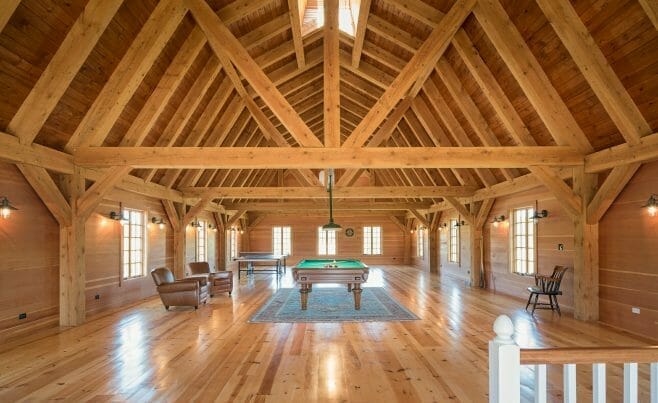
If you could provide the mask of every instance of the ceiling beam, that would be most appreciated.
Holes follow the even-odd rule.
[[[224,203],[223,205],[227,210],[250,211],[279,211],[292,210],[321,211],[328,212],[328,206],[322,203],[308,202],[293,202],[287,201],[285,202],[252,202],[230,203]],[[425,210],[429,208],[432,203],[426,202],[417,202],[413,203],[403,202],[343,202],[334,204],[333,209],[337,211],[354,210],[372,211],[387,210],[385,211],[416,209],[421,210]]]
[[[476,2],[475,0],[458,0],[443,19],[441,24],[435,28],[428,38],[418,50],[400,73],[392,82],[367,115],[348,138],[343,147],[361,147],[385,119],[389,113],[404,96],[415,82],[421,77],[432,70],[440,57],[444,52],[455,33],[469,14]]]
[[[584,77],[628,144],[637,144],[640,138],[651,133],[651,128],[639,109],[610,65],[588,30],[568,0],[538,0],[537,2]]]
[[[305,67],[305,58],[303,41],[302,37],[301,28],[303,17],[303,10],[300,9],[299,0],[288,0],[289,15],[292,33],[294,49],[298,67],[301,69]]]
[[[146,75],[177,28],[187,12],[185,5],[180,0],[164,0],[157,5],[106,83],[90,108],[66,144],[65,149],[69,151],[81,146],[92,146],[101,145]]]
[[[18,6],[21,0],[6,0],[3,5],[0,9],[0,33],[3,30]]]
[[[324,82],[323,99],[324,145],[327,147],[340,147],[341,140],[340,137],[340,64],[339,41],[339,0],[324,0],[324,40],[323,44],[324,54],[323,63],[324,69],[323,76]]]
[[[595,195],[587,207],[587,223],[593,225],[598,223],[613,203],[614,201],[634,175],[641,165],[640,163],[632,163],[630,164],[614,168],[599,188]]]
[[[36,83],[11,120],[7,127],[7,131],[19,137],[21,143],[26,144],[32,143],[55,107],[69,86],[124,0],[91,0],[79,16]],[[13,11],[11,4],[3,4],[3,12]],[[2,31],[2,18],[0,18],[0,31]],[[20,1],[15,1],[16,7]]]
[[[640,4],[651,21],[656,29],[658,31],[658,4],[653,0],[639,0]]]
[[[216,148],[192,147],[85,147],[78,150],[75,155],[75,162],[82,166],[101,167],[127,165],[137,168],[203,169],[208,168],[239,169],[323,168],[435,168],[440,167],[463,168],[479,167],[486,168],[515,167],[526,167],[532,165],[566,166],[583,165],[583,156],[567,147],[547,147],[399,147],[329,148],[220,147]]]
[[[537,60],[530,50],[527,44],[501,5],[498,0],[479,0],[473,11],[479,23],[505,63],[539,116],[558,145],[569,145],[584,153],[588,153],[593,151],[591,144],[562,99]]]
[[[299,144],[308,147],[321,147],[322,145],[318,139],[294,110],[268,77],[251,57],[244,47],[224,24],[204,0],[187,0],[186,2],[195,19],[206,35],[212,48],[217,55],[222,55],[230,60],[247,80],[256,92],[284,125]]]
[[[445,196],[464,197],[473,196],[476,188],[466,186],[407,186],[403,187],[393,186],[372,186],[338,187],[333,188],[333,197],[340,198],[437,198]],[[191,187],[178,189],[187,197],[199,197],[212,194],[216,198],[285,199],[307,198],[322,199],[329,198],[324,186],[314,186],[312,187],[218,187]]]
[[[658,132],[641,138],[636,145],[623,144],[611,147],[588,155],[585,159],[585,169],[586,173],[592,173],[601,171],[623,165],[638,162],[643,162],[658,158]]]
[[[361,0],[359,7],[359,14],[354,37],[354,42],[352,52],[352,67],[357,68],[359,67],[361,56],[363,49],[369,14],[370,12],[371,0]]]

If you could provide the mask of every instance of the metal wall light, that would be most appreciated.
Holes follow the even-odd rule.
[[[165,228],[165,222],[163,219],[163,218],[152,217],[151,219],[151,223],[159,225],[158,226],[160,230],[161,228],[161,230]]]
[[[535,211],[535,214],[531,217],[530,218],[536,223],[541,219],[548,217],[548,211],[546,210],[543,210],[539,211]]]
[[[190,226],[194,228],[198,228],[202,227],[202,225],[198,220],[196,217],[190,224]]]
[[[648,213],[652,216],[655,216],[658,211],[658,194],[652,194],[649,198],[646,205],[642,207],[647,209]]]
[[[463,221],[458,221],[453,225],[456,227],[465,226],[466,224],[466,222],[462,220]]]
[[[7,197],[3,196],[1,197],[0,198],[0,216],[4,219],[6,219],[10,217],[11,211],[19,210],[11,204]]]
[[[504,215],[500,215],[495,217],[494,218],[492,222],[492,223],[494,227],[498,227],[499,223],[501,223],[505,221],[505,217]]]
[[[125,212],[122,207],[122,203],[120,201],[119,206],[119,210],[118,212],[112,211],[110,212],[109,217],[111,219],[117,221],[122,225],[126,224],[129,220],[126,210]]]

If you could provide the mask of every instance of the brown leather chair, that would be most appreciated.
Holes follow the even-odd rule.
[[[233,284],[233,275],[232,271],[225,271],[211,272],[208,262],[189,262],[188,266],[192,277],[202,277],[207,279],[210,288],[209,292],[211,297],[218,293],[228,292],[229,296],[231,296]]]
[[[201,303],[206,303],[208,298],[208,286],[207,281],[203,278],[187,278],[180,280],[176,280],[173,274],[168,268],[162,267],[151,270],[151,275],[157,287],[157,290],[166,309],[168,310],[170,306],[193,306],[196,310]]]

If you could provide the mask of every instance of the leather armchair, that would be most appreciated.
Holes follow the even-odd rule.
[[[229,296],[231,296],[233,284],[233,275],[232,271],[225,271],[211,272],[208,262],[190,262],[188,265],[192,278],[197,277],[201,277],[207,279],[210,288],[209,292],[211,297],[218,293],[228,292]]]
[[[176,280],[172,272],[168,268],[162,267],[151,270],[151,274],[159,294],[164,306],[168,310],[170,306],[193,306],[196,310],[201,303],[206,303],[208,298],[209,288],[206,279],[202,278],[188,278],[180,280]]]

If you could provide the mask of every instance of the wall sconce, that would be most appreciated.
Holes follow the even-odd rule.
[[[3,196],[0,199],[0,215],[3,219],[7,219],[10,215],[12,210],[19,210],[13,206],[10,202],[7,197]]]
[[[649,215],[654,216],[655,216],[658,211],[658,194],[652,194],[649,198],[646,205],[642,207],[647,208]]]
[[[539,211],[535,211],[535,214],[531,217],[530,217],[532,221],[536,223],[541,219],[545,218],[549,215],[548,214],[547,210],[543,210]]]
[[[159,218],[153,217],[152,216],[151,221],[153,224],[157,224],[159,228],[161,230],[165,228],[165,223],[163,219],[164,218]]]
[[[217,227],[212,225],[213,224],[208,224],[208,229],[209,229],[214,232],[217,232]]]
[[[440,226],[440,230],[442,230],[442,231],[446,229],[447,229],[448,224],[446,223],[442,223]]]
[[[240,227],[239,233],[242,235],[244,232],[245,231],[241,228]]]
[[[190,226],[194,228],[198,228],[202,227],[202,224],[195,218],[190,224]]]
[[[411,234],[414,234],[415,230],[412,228],[410,231]]]
[[[113,220],[117,221],[122,225],[126,224],[129,220],[127,213],[127,212],[123,211],[122,204],[120,201],[119,206],[119,212],[111,211],[109,215],[109,218]]]
[[[501,223],[505,221],[505,217],[504,215],[500,215],[495,217],[494,218],[492,222],[492,223],[494,227],[498,227],[499,223]]]
[[[454,226],[456,227],[465,226],[466,224],[466,222],[462,220],[463,221],[457,221]]]

